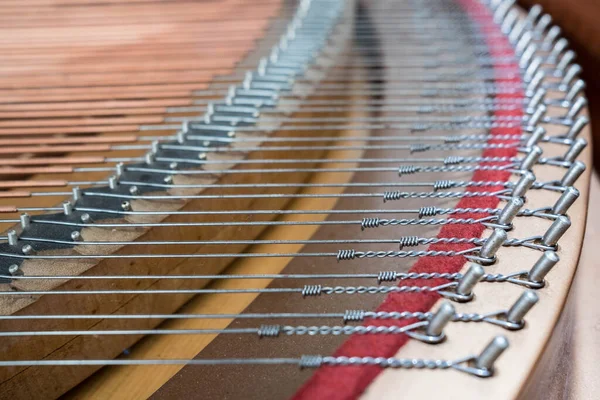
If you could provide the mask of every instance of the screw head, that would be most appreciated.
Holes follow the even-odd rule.
[[[80,232],[78,231],[73,231],[70,236],[73,241],[79,241],[83,239]]]
[[[125,211],[130,211],[131,209],[131,205],[129,201],[123,201],[121,204],[121,208]]]
[[[22,274],[20,270],[20,266],[16,264],[13,264],[8,267],[8,271],[10,275],[19,275],[20,273]]]
[[[31,254],[35,251],[34,250],[32,246],[28,244],[27,244],[22,247],[22,253],[26,255]]]

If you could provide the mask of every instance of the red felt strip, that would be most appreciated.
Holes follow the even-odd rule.
[[[376,366],[341,366],[329,367],[325,366],[318,369],[293,397],[297,400],[312,399],[354,399],[361,395],[383,369]],[[356,356],[393,357],[404,344],[411,340],[405,335],[353,335],[333,355],[338,356]],[[512,51],[500,50],[511,48],[506,38],[497,36],[491,37],[489,33],[498,31],[498,26],[493,22],[491,12],[478,0],[456,0],[478,25],[485,38],[491,57],[504,57],[513,55]],[[437,293],[393,293],[388,296],[376,311],[397,311],[428,312],[440,297]],[[460,271],[465,263],[465,259],[459,255],[454,257],[424,257],[419,259],[411,269],[411,272],[441,272],[454,273]],[[444,225],[440,231],[438,237],[481,237],[485,227],[480,224],[472,225]],[[461,198],[456,207],[465,208],[496,208],[499,200],[494,197]],[[474,181],[508,181],[510,174],[503,171],[476,171],[473,176]],[[512,157],[516,155],[516,149],[486,149],[482,156],[497,157]],[[442,251],[468,249],[471,245],[432,244],[428,249]],[[445,280],[413,280],[401,282],[404,285],[425,285],[432,286],[445,283]],[[371,320],[366,323],[372,325],[406,325],[417,321],[412,320],[396,321]],[[521,129],[517,126],[509,132],[491,128],[490,135],[507,134],[521,134]],[[518,64],[501,66],[503,73],[509,68],[515,71],[514,83],[520,83]],[[495,116],[505,116],[522,117],[522,111],[498,111],[493,112]],[[523,92],[511,94],[500,94],[496,98],[523,98]],[[487,215],[474,213],[462,216],[466,218],[480,218]],[[488,189],[491,191],[503,189],[498,187]],[[497,73],[500,67],[495,65],[494,69]],[[492,139],[487,143],[494,143],[498,141]]]

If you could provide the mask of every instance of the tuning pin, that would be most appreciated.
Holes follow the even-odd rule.
[[[560,37],[561,33],[561,28],[555,25],[551,28],[548,31],[543,40],[542,45],[543,48],[551,48],[557,39]]]
[[[580,79],[577,79],[573,84],[568,91],[565,96],[565,100],[569,102],[572,102],[578,95],[582,93],[586,86],[584,81]]]
[[[543,63],[543,59],[539,56],[534,58],[527,68],[523,76],[523,81],[527,83],[531,81],[540,68]]]
[[[503,0],[488,0],[488,5],[491,10],[494,11],[501,5]]]
[[[567,171],[560,182],[560,185],[566,187],[575,185],[574,184],[584,171],[585,171],[586,167],[584,163],[580,161],[576,161],[571,164],[571,167]]]
[[[537,51],[537,45],[534,43],[530,43],[530,45],[526,48],[521,56],[520,55],[519,62],[519,67],[522,69],[527,69],[530,65]]]
[[[557,200],[552,209],[552,213],[559,215],[565,215],[567,211],[579,197],[580,193],[576,188],[571,186],[567,187],[558,200]]]
[[[512,197],[501,211],[498,216],[497,223],[501,225],[510,226],[513,220],[517,215],[520,210],[524,206],[524,201],[519,197]]]
[[[521,326],[524,324],[523,318],[538,301],[539,299],[538,295],[532,290],[525,290],[513,305],[507,312],[506,317],[507,322]]]
[[[72,215],[73,211],[73,204],[69,201],[67,200],[62,203],[63,211],[66,216]]]
[[[507,234],[505,230],[500,228],[495,228],[491,234],[483,244],[480,251],[480,257],[490,260],[491,263],[495,258],[496,253],[505,242],[507,238]]]
[[[532,33],[528,31],[525,31],[515,46],[515,52],[517,56],[521,56],[526,48],[527,48],[532,41]]]
[[[586,107],[588,103],[586,98],[582,96],[580,96],[573,102],[566,115],[566,118],[571,120],[575,119],[580,112]]]
[[[543,11],[542,7],[536,4],[536,5],[532,6],[527,15],[525,19],[526,23],[531,27],[535,26],[536,22],[543,12]]]
[[[510,44],[515,45],[520,39],[525,31],[526,26],[527,24],[525,20],[519,19],[509,33],[508,38]]]
[[[426,330],[426,335],[434,337],[440,337],[443,335],[443,331],[445,327],[451,320],[455,314],[455,309],[453,305],[448,301],[444,301],[440,306],[431,319],[428,324]]]
[[[462,277],[459,281],[456,289],[456,293],[461,296],[470,297],[473,293],[473,289],[475,286],[481,279],[485,273],[483,267],[475,263],[471,263],[469,268]]]
[[[184,135],[188,133],[190,130],[190,124],[189,120],[185,120],[183,121],[182,122],[182,126],[181,131]]]
[[[509,34],[515,25],[517,21],[519,16],[519,12],[515,9],[511,9],[506,15],[501,25],[501,29],[502,33],[506,35]]]
[[[573,139],[579,135],[585,126],[589,123],[589,119],[588,118],[584,116],[580,116],[574,121],[566,135],[566,138]]]
[[[30,227],[31,225],[31,218],[29,215],[29,214],[24,213],[20,215],[20,222],[22,230],[24,230]]]
[[[18,236],[16,231],[14,230],[10,230],[7,232],[7,236],[8,244],[11,246],[17,246],[18,242]]]
[[[543,283],[545,277],[550,271],[558,262],[559,258],[556,252],[548,250],[544,252],[528,273],[528,279],[535,283]]]
[[[493,15],[493,19],[496,24],[500,24],[504,21],[508,14],[514,3],[514,1],[505,1],[507,2],[502,2],[495,11]]]
[[[120,177],[124,172],[124,163],[120,162],[115,165],[115,173],[117,177]]]
[[[29,244],[26,244],[21,248],[21,252],[25,255],[30,255],[34,253],[35,253],[35,249]]]
[[[267,69],[268,65],[268,60],[264,57],[262,58],[261,58],[258,64],[257,71],[258,75],[261,76],[265,76],[266,74]]]
[[[543,150],[537,145],[527,146],[531,148],[527,154],[524,157],[519,166],[519,169],[526,171],[530,171],[533,167],[539,160],[542,154],[543,154]]]
[[[186,134],[182,131],[180,131],[176,133],[176,141],[180,144],[186,143],[185,142],[186,138]]]
[[[254,73],[251,71],[246,71],[245,76],[244,74],[243,85],[245,87],[249,87],[254,78]],[[214,104],[211,102],[209,102],[207,106],[207,113],[210,105],[212,108],[212,112],[214,112]]]
[[[540,87],[545,77],[545,73],[544,72],[540,70],[534,76],[528,84],[526,89],[526,93],[528,96],[532,96]]]
[[[72,198],[74,203],[75,203],[80,200],[81,200],[82,194],[80,187],[73,187],[72,190]]]
[[[546,135],[546,131],[543,127],[539,126],[537,126],[533,131],[530,136],[526,143],[525,147],[531,147],[538,144],[544,137]]]
[[[11,264],[8,268],[8,271],[10,275],[15,276],[23,276],[24,274],[19,265],[15,264]]]
[[[144,158],[146,163],[146,164],[150,165],[154,163],[155,161],[156,156],[154,153],[150,152],[149,152],[147,153],[146,154]]]
[[[108,184],[110,189],[117,189],[118,185],[118,177],[113,175],[108,178]]]
[[[271,50],[271,51],[268,57],[269,57],[269,61],[274,64],[276,64],[279,59],[280,53],[279,48],[276,46],[274,46]]]
[[[546,96],[547,92],[544,88],[540,88],[535,91],[535,92],[528,104],[527,107],[528,110],[533,110],[530,112],[532,112],[539,106],[537,105],[543,104],[544,97]]]
[[[512,197],[524,197],[526,193],[531,187],[536,180],[535,176],[532,172],[528,171],[521,175],[521,177],[514,185],[512,191]]]
[[[541,243],[546,246],[555,246],[563,235],[564,235],[571,225],[570,219],[566,216],[559,216],[555,220],[550,227],[543,236],[541,240]]]
[[[548,56],[549,59],[553,59],[553,60],[557,59],[560,54],[568,47],[568,41],[564,38],[562,38],[557,40],[551,50],[549,55]]]
[[[563,91],[567,91],[570,86],[573,82],[579,75],[582,71],[582,69],[580,65],[576,64],[572,64],[567,70],[562,80],[559,85],[559,86]]]
[[[539,18],[537,25],[534,28],[534,32],[535,32],[539,35],[543,35],[543,34],[552,23],[552,18],[549,14],[545,14]]]
[[[587,146],[587,141],[582,138],[576,138],[571,145],[563,157],[563,160],[570,163],[574,162],[581,153]]]
[[[571,50],[567,50],[559,61],[556,66],[556,70],[562,73],[569,67],[574,60],[575,60],[576,56],[575,52]]]
[[[492,372],[494,363],[505,350],[509,347],[509,343],[505,336],[496,336],[484,349],[480,354],[475,360],[475,364],[476,368],[486,371]]]
[[[237,89],[235,85],[230,85],[226,96],[225,103],[228,105],[232,105],[236,96],[237,92]]]
[[[546,106],[542,104],[541,104],[536,107],[536,108],[532,115],[531,115],[527,121],[527,125],[530,126],[535,126],[541,121],[545,114],[547,110]]]
[[[76,242],[81,241],[84,239],[79,231],[72,231],[70,236],[71,236],[72,241]]]
[[[155,154],[157,154],[159,152],[160,148],[160,142],[158,140],[151,142],[151,152]]]

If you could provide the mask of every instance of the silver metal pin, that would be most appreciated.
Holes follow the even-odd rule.
[[[560,27],[559,27],[555,25],[549,29],[544,38],[542,43],[542,47],[547,48],[551,48],[561,35],[562,32]]]
[[[481,279],[485,273],[483,267],[475,263],[471,263],[470,267],[465,273],[458,283],[456,289],[456,293],[462,296],[469,296],[473,293],[473,289],[475,286]]]
[[[73,204],[69,201],[67,200],[62,203],[63,210],[64,214],[68,216],[73,214]]]
[[[438,337],[442,335],[445,327],[452,319],[455,314],[455,309],[453,305],[448,301],[444,301],[435,313],[427,326],[426,331],[426,335],[431,336]]]
[[[477,368],[489,371],[493,370],[494,363],[505,350],[509,347],[509,343],[505,336],[496,336],[484,349],[480,354],[475,360],[475,365]]]
[[[579,197],[580,193],[575,187],[570,186],[566,188],[566,189],[559,198],[554,205],[552,209],[552,213],[560,215],[565,215],[567,211]]]
[[[82,196],[82,192],[80,188],[81,187],[73,187],[72,190],[72,194],[73,202],[75,203],[80,200]]]
[[[583,116],[579,116],[573,123],[566,135],[566,137],[570,139],[574,139],[580,134],[584,127],[588,125],[589,121],[588,117]]]
[[[569,67],[564,75],[563,79],[560,84],[560,87],[565,91],[569,90],[568,89],[576,78],[580,75],[582,71],[582,67],[578,64],[573,64]]]
[[[539,146],[535,145],[531,146],[530,150],[524,157],[520,165],[519,164],[519,169],[526,171],[531,171],[534,165],[538,162],[540,158],[543,153],[543,151]]]
[[[543,118],[546,113],[547,109],[547,108],[544,104],[539,104],[527,122],[528,126],[536,126]]]
[[[545,14],[539,18],[537,25],[534,27],[534,31],[539,34],[543,34],[546,30],[552,23],[552,18],[549,14]]]
[[[30,255],[34,253],[35,252],[32,246],[28,244],[27,244],[23,246],[21,250],[24,255]]]
[[[536,4],[537,5],[532,6],[526,17],[524,21],[527,23],[528,27],[532,28],[535,26],[536,22],[543,12],[543,10],[541,6]]]
[[[513,305],[507,312],[506,318],[508,322],[515,324],[522,324],[524,316],[528,313],[533,306],[539,301],[538,295],[532,290],[527,289],[521,295]]]
[[[70,236],[73,241],[79,241],[83,240],[83,239],[79,231],[73,231]]]
[[[503,225],[509,226],[520,210],[523,207],[524,203],[523,199],[520,197],[512,197],[507,203],[505,207],[501,211],[498,217],[497,223]]]
[[[546,130],[542,127],[541,126],[537,126],[532,133],[530,137],[526,143],[526,147],[532,147],[537,144],[543,139],[546,134]]]
[[[543,63],[543,59],[542,58],[538,56],[539,57],[534,57],[526,69],[524,74],[522,79],[526,82],[530,82],[539,70]]]
[[[534,110],[536,109],[538,105],[542,104],[543,101],[547,93],[546,89],[542,88],[539,88],[534,94],[529,102],[527,106],[528,109]]]
[[[568,91],[565,96],[565,100],[569,102],[572,102],[576,97],[582,93],[585,88],[585,84],[583,80],[579,79],[578,80],[574,82],[574,83]]]
[[[118,185],[118,177],[114,175],[108,178],[108,184],[111,190],[112,189],[117,189]]]
[[[487,239],[482,246],[480,252],[480,257],[487,259],[494,260],[497,252],[507,239],[507,234],[505,230],[500,228],[495,228]]]
[[[563,160],[569,162],[574,162],[584,149],[587,147],[588,143],[584,138],[577,138],[571,145],[563,157]]]
[[[24,230],[30,227],[31,223],[31,219],[29,214],[25,213],[24,213],[20,215],[20,222],[22,230]]]
[[[531,43],[525,50],[521,56],[519,60],[519,67],[526,70],[530,65],[535,56],[536,53],[538,49],[538,47],[535,43]]]
[[[582,96],[579,96],[571,106],[568,111],[566,115],[567,120],[568,119],[575,119],[582,110],[587,106],[588,102],[586,98]]]
[[[570,219],[566,216],[559,216],[552,224],[543,236],[541,240],[542,244],[549,246],[555,246],[563,235],[564,235],[571,225]]]
[[[20,266],[16,264],[13,264],[8,267],[8,271],[10,275],[15,276],[22,276],[23,274],[24,273],[20,270]]]
[[[561,180],[560,185],[565,187],[572,186],[586,169],[586,167],[584,163],[580,161],[575,161],[567,171]]]
[[[532,172],[528,171],[521,176],[521,177],[515,184],[512,191],[512,196],[520,197],[524,197],[526,193],[531,187],[536,180],[535,176]]]
[[[11,230],[7,232],[7,234],[8,244],[11,246],[17,246],[18,242],[18,236],[16,231],[15,230]]]
[[[536,262],[529,272],[528,275],[529,280],[536,283],[542,283],[545,277],[550,271],[558,262],[559,258],[556,252],[548,250],[544,252],[540,258]]]
[[[559,62],[557,63],[556,68],[559,71],[564,72],[571,64],[575,59],[576,57],[575,52],[571,50],[567,50],[563,55]]]
[[[91,222],[91,218],[89,214],[87,213],[85,213],[81,215],[81,219],[80,217],[82,223],[87,224]]]

